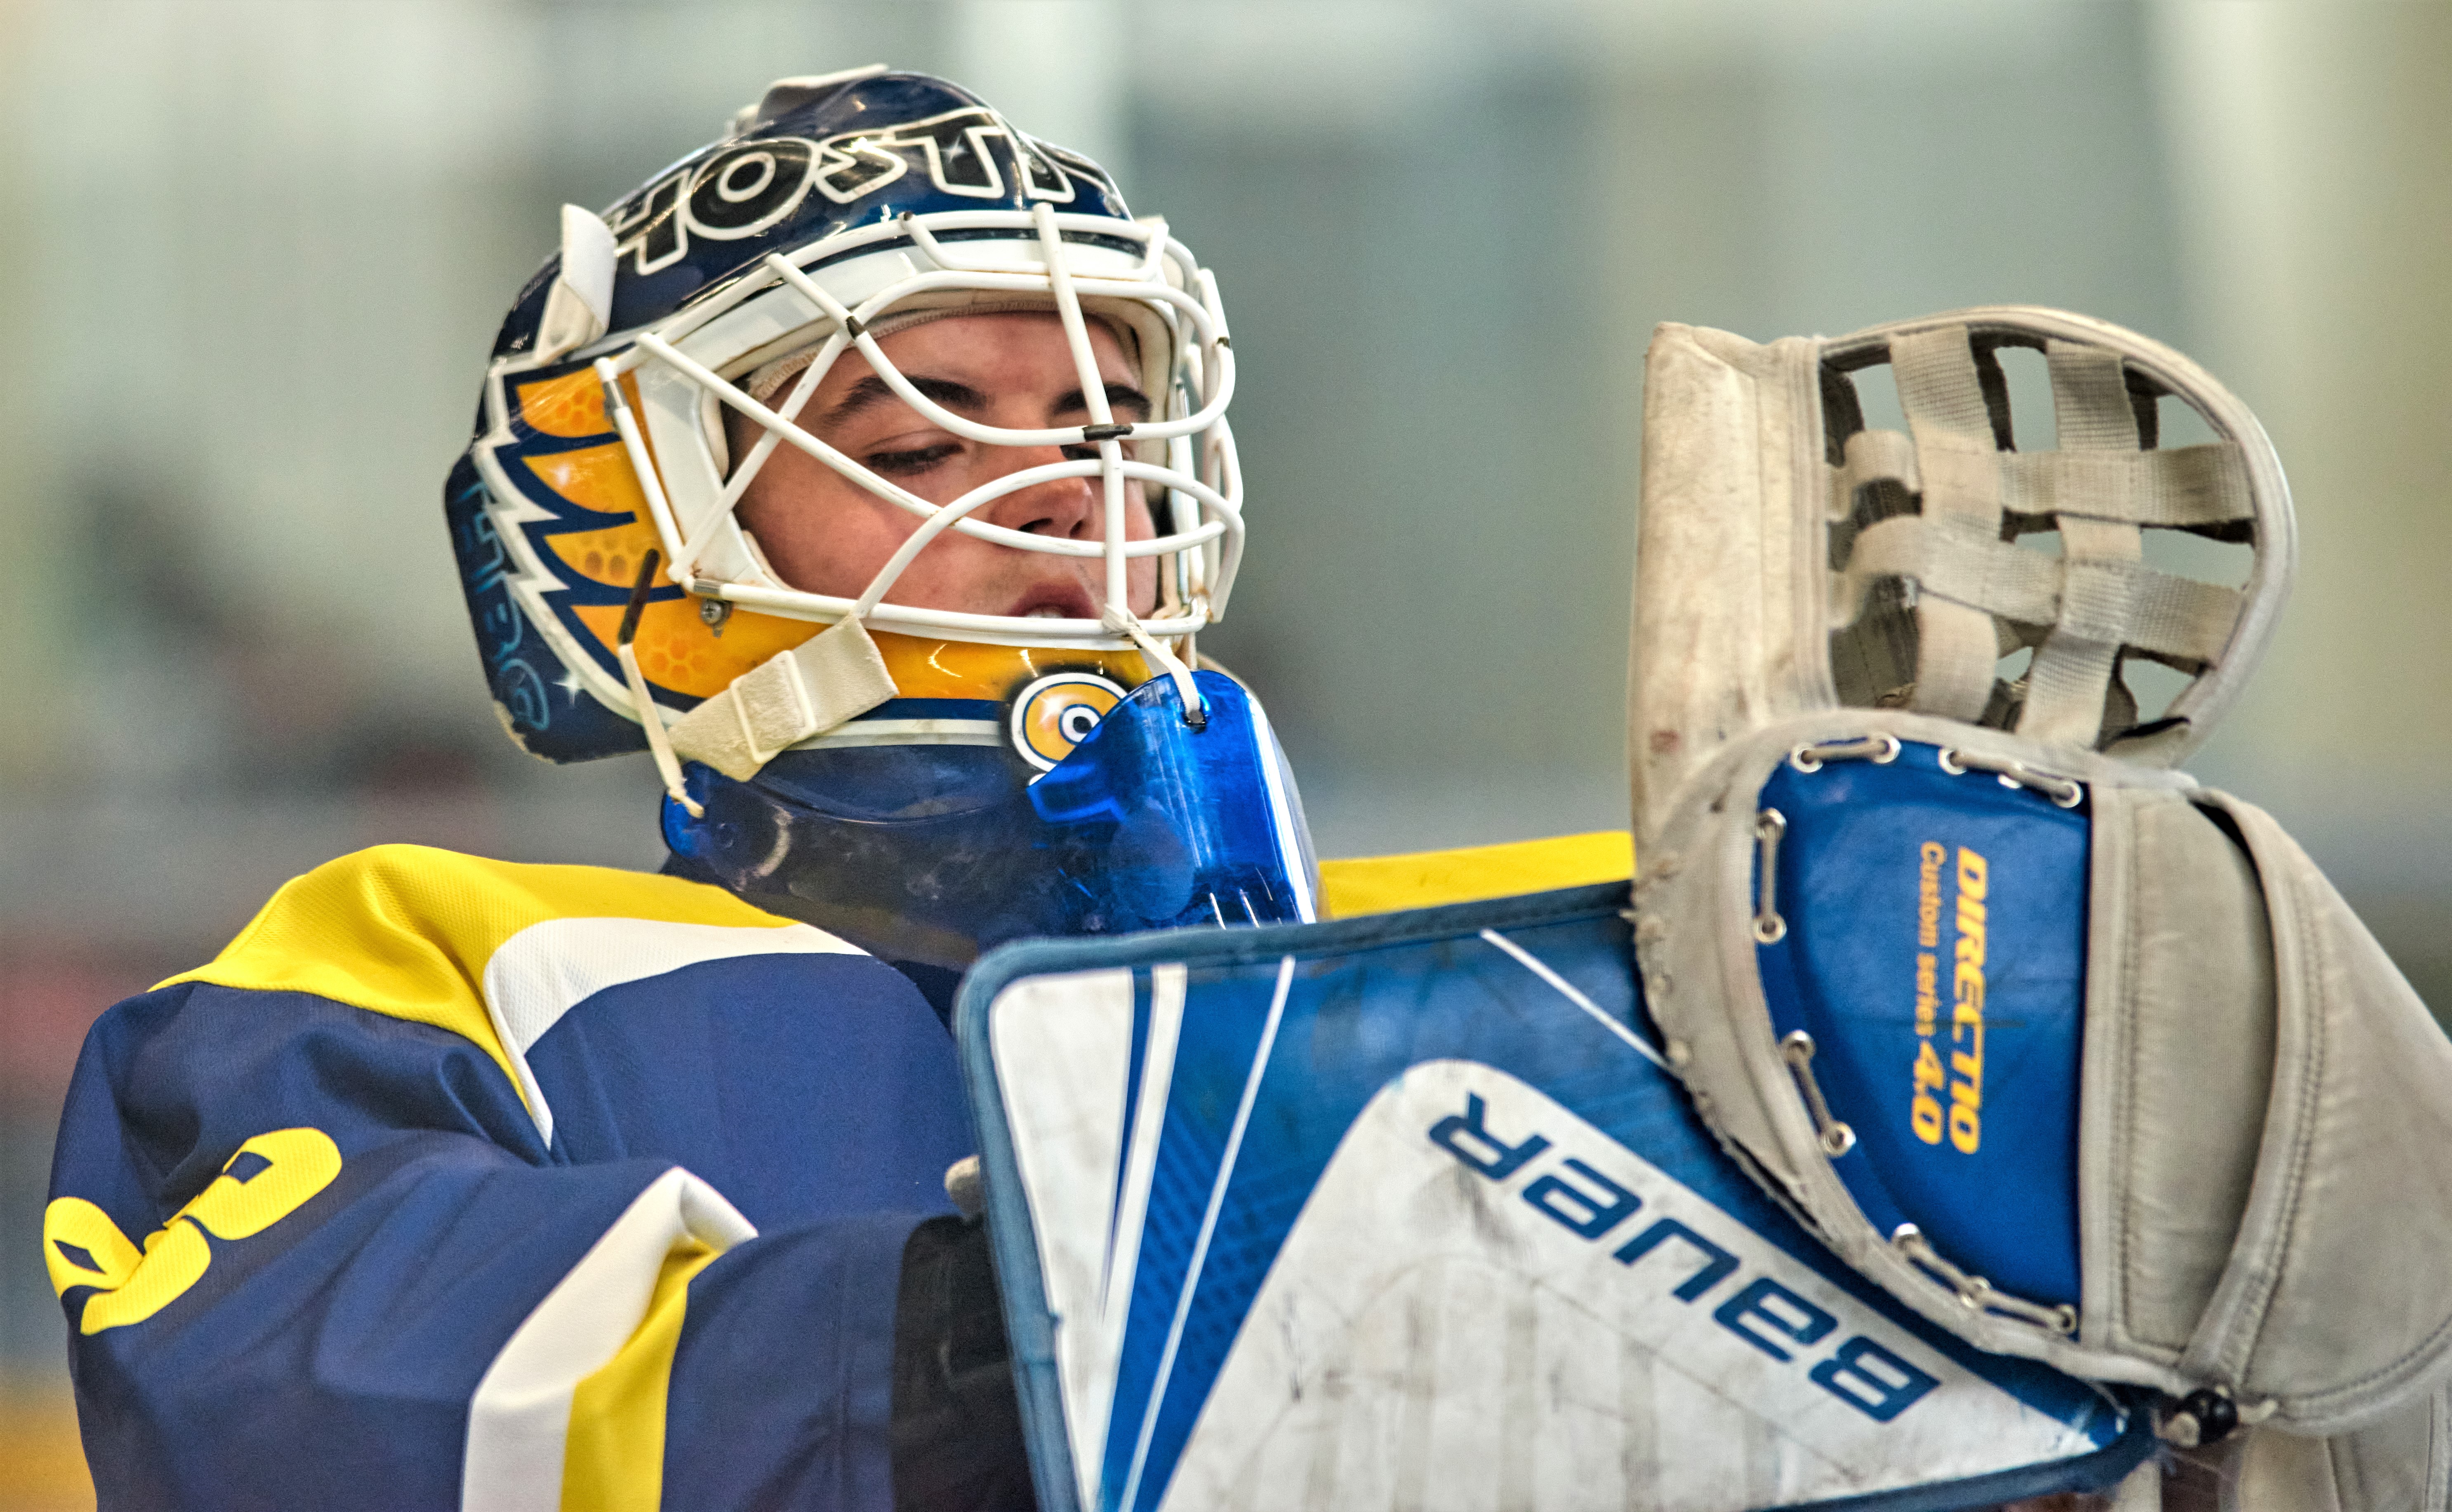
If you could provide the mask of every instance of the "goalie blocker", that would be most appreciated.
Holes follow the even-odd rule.
[[[2231,699],[2265,641],[2291,575],[2292,523],[2280,468],[2253,416],[2185,358],[2115,326],[2052,311],[2002,307],[1761,346],[1720,332],[1664,324],[1649,356],[1631,725],[1638,835],[1635,950],[1667,1047],[1721,1143],[1850,1266],[1928,1319],[1978,1347],[2170,1394],[2165,1436],[2194,1443],[2244,1421],[2303,1436],[2362,1432],[2328,1446],[2259,1435],[2241,1463],[2283,1505],[2441,1505],[2446,1475],[2441,1384],[2452,1367],[2452,1044],[2306,854],[2263,811],[2174,770]],[[2000,347],[2041,347],[2052,379],[2058,449],[2015,451]],[[2146,565],[2147,538],[2172,530],[2253,548],[2244,584],[2203,583]],[[1885,360],[1894,368],[1907,434],[1865,429],[1851,375]],[[2141,713],[2123,673],[2148,658],[2189,677],[2166,711]],[[2175,402],[2204,417],[2210,443],[2160,449],[2158,419]],[[2025,676],[2001,677],[1998,658],[2025,652]],[[2056,531],[2057,556],[2018,540]]]
[[[1167,1512],[1302,1506],[1671,1512],[1936,1512],[2117,1484],[2152,1452],[2152,1417],[2134,1392],[2110,1392],[2031,1362],[1980,1352],[1900,1306],[1817,1244],[1715,1149],[1645,1024],[1620,883],[1328,924],[1026,942],[994,952],[966,976],[956,1019],[982,1154],[986,1208],[1041,1508]]]

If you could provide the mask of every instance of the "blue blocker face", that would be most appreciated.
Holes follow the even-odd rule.
[[[2120,1396],[2034,1364],[1978,1353],[1863,1281],[1800,1228],[1722,1152],[1659,1053],[1638,992],[1621,884],[1340,923],[1019,944],[984,958],[964,983],[956,1023],[986,1168],[988,1208],[1043,1506],[1117,1512],[1237,1505],[1500,1505],[1549,1512],[1633,1507],[1736,1512],[1773,1507],[1947,1509],[2111,1484],[2149,1450],[2150,1415]]]

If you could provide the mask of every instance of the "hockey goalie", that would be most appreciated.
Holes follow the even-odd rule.
[[[1101,170],[943,80],[875,68],[786,81],[603,215],[564,207],[559,250],[513,303],[444,503],[487,684],[511,737],[551,761],[647,753],[670,860],[655,876],[381,847],[292,880],[220,956],[103,1015],[66,1106],[43,1244],[68,1323],[84,1440],[104,1507],[1223,1509],[1945,1509],[2098,1495],[2135,1509],[2204,1485],[2251,1512],[2442,1509],[2452,1479],[2452,1048],[2313,866],[2262,812],[2181,770],[2254,665],[2290,581],[2293,527],[2280,469],[2253,418],[2184,357],[2092,320],[1994,308],[1772,345],[1664,326],[1650,360],[1631,719],[1639,878],[1540,890],[1554,846],[1483,855],[1483,901],[1331,920],[1293,780],[1259,702],[1194,643],[1226,611],[1244,547],[1233,346],[1216,279]],[[1996,354],[2036,347],[2051,371],[2053,444],[2020,450]],[[2168,532],[2249,547],[2244,583],[2201,583],[2152,564]],[[1855,385],[1877,363],[1894,373],[1906,429],[1868,428]],[[2153,661],[2185,683],[2165,707],[2141,707],[2127,671]],[[2214,439],[2161,445],[2181,410]]]

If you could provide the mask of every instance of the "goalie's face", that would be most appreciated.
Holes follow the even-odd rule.
[[[884,336],[877,344],[920,394],[966,420],[1005,429],[1035,430],[1085,423],[1090,412],[1061,323],[1052,314],[1018,312],[942,318]],[[856,599],[921,521],[796,448],[775,448],[742,495],[737,513],[780,578],[799,590]],[[885,480],[940,505],[1022,469],[1097,455],[1094,447],[997,445],[967,439],[941,427],[896,396],[856,349],[835,362],[795,418],[799,426]],[[892,603],[981,614],[1096,619],[1103,605],[1099,559],[1045,556],[947,531],[920,553],[885,596]],[[1105,539],[1099,480],[1071,476],[1041,482],[995,499],[973,517],[1018,532],[1089,542]],[[1116,335],[1094,321],[1087,330],[1108,403],[1118,422],[1144,422],[1152,408]],[[1128,564],[1129,609],[1151,614],[1157,599],[1157,560],[1144,556]],[[1156,533],[1140,482],[1126,485],[1126,540],[1150,540]],[[734,458],[746,457],[761,433],[757,425],[733,415],[727,436]]]

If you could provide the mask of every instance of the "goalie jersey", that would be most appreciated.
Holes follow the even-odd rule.
[[[888,1507],[893,1324],[900,1252],[915,1225],[948,1208],[941,1177],[973,1145],[951,1039],[935,1011],[900,972],[817,928],[770,915],[710,885],[587,867],[515,865],[399,845],[345,857],[289,882],[218,959],[110,1010],[89,1034],[68,1098],[44,1230],[46,1260],[67,1313],[86,1448],[103,1505],[542,1508],[809,1504]]]

